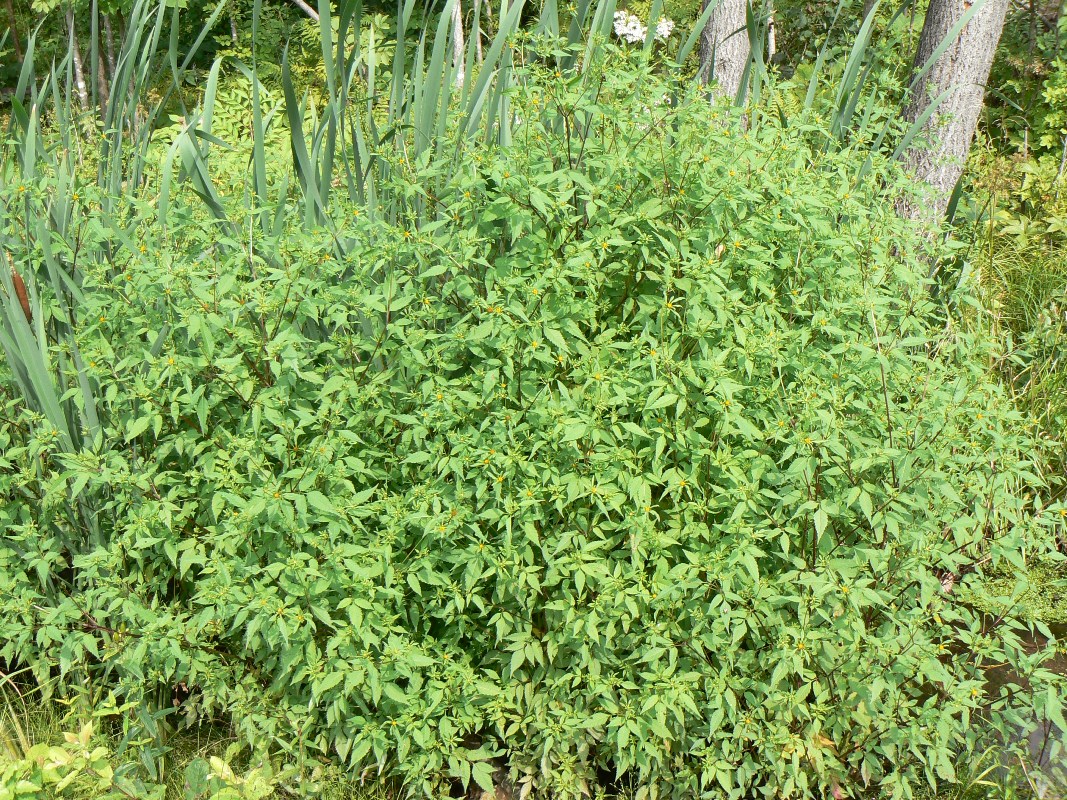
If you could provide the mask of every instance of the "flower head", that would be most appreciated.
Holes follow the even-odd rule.
[[[617,11],[614,15],[614,31],[617,36],[631,44],[643,42],[647,34],[647,30],[638,17],[625,11]]]

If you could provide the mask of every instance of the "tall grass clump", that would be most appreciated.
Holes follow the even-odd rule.
[[[438,795],[509,780],[540,795],[576,797],[608,784],[641,797],[910,796],[917,786],[955,782],[958,757],[1035,718],[1062,725],[1061,685],[1010,613],[993,619],[959,598],[988,568],[1018,572],[1062,530],[1067,509],[1047,503],[1033,433],[990,372],[992,342],[964,331],[928,291],[926,241],[892,212],[902,179],[892,161],[813,116],[793,125],[777,113],[772,80],[745,125],[698,90],[649,67],[655,45],[624,52],[604,43],[613,5],[577,8],[570,28],[544,13],[535,34],[518,30],[519,12],[496,16],[501,32],[461,88],[448,78],[447,25],[409,49],[396,42],[388,76],[359,35],[359,7],[321,3],[323,62],[336,65],[322,98],[281,76],[285,105],[254,116],[251,143],[223,142],[211,130],[213,86],[167,146],[157,177],[79,187],[65,232],[5,238],[4,248],[33,291],[27,316],[14,283],[4,283],[5,322],[20,338],[8,355],[0,433],[0,657],[65,683],[91,678],[151,722],[173,707],[186,723],[226,715],[247,741],[399,779],[410,793]],[[3,189],[5,231],[44,218],[60,193],[42,169]],[[270,125],[287,125],[293,168],[269,177]],[[216,149],[244,146],[245,169],[220,175]],[[46,246],[55,258],[57,281],[37,279]],[[125,176],[140,168],[134,158],[100,174]],[[58,413],[29,391],[51,385]],[[37,359],[23,377],[15,352]],[[1011,675],[994,689],[989,669]]]

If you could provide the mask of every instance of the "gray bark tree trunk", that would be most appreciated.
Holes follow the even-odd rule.
[[[293,3],[303,11],[310,18],[316,22],[319,22],[319,15],[317,11],[311,7],[308,3],[303,0],[292,0]]]
[[[89,100],[82,58],[78,41],[73,10],[69,5],[66,10],[66,21],[72,52],[75,80],[82,109],[89,108]]]
[[[116,73],[116,62],[114,36],[110,14],[104,14],[102,17],[104,31],[105,33],[107,61],[109,73],[113,80]]]
[[[464,86],[465,77],[464,73],[465,65],[465,49],[462,5],[461,0],[456,0],[453,6],[452,13],[453,37],[453,58],[455,73],[455,85],[460,88]]]
[[[700,49],[701,79],[705,82],[713,80],[718,83],[717,92],[733,99],[739,94],[743,77],[751,55],[749,38],[746,25],[748,0],[720,0],[719,4],[712,13],[700,37]],[[703,7],[707,7],[708,0],[704,0]]]
[[[905,118],[911,122],[916,121],[933,100],[948,89],[952,90],[925,123],[918,137],[921,141],[907,152],[905,159],[907,168],[922,185],[916,196],[904,198],[898,203],[898,211],[905,217],[937,226],[945,213],[951,194],[963,171],[983,102],[985,86],[1004,22],[1009,0],[975,0],[982,3],[959,34],[913,90],[912,98],[904,110]],[[920,37],[914,64],[918,70],[927,62],[972,5],[968,0],[931,0]]]

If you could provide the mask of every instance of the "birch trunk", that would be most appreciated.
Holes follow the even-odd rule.
[[[768,6],[767,37],[767,62],[771,63],[774,59],[777,53],[776,40],[776,27],[773,1]]]
[[[724,95],[732,100],[738,96],[741,90],[743,77],[751,56],[750,44],[746,25],[748,0],[721,0],[712,13],[700,37],[700,49],[701,77],[704,82],[717,81],[716,93]],[[703,8],[706,8],[708,0],[704,0]]]
[[[75,80],[82,109],[89,108],[89,100],[83,65],[75,24],[74,16],[72,7],[68,6],[66,10],[66,21],[74,65]]]
[[[926,122],[918,138],[920,142],[907,152],[905,159],[908,170],[923,184],[917,196],[901,199],[897,210],[905,217],[937,226],[945,212],[952,192],[962,173],[982,107],[985,86],[1004,22],[1009,0],[975,0],[982,4],[947,49],[913,90],[912,98],[904,110],[905,119],[915,122],[934,99],[947,90],[952,90]],[[966,0],[930,0],[914,63],[917,70],[926,63],[972,5]]]
[[[452,11],[453,39],[453,58],[455,73],[455,85],[461,88],[464,84],[465,76],[464,72],[465,66],[465,49],[462,5],[461,0],[455,0]]]

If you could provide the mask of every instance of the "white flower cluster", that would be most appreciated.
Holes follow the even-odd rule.
[[[642,42],[646,36],[647,30],[638,17],[622,10],[614,13],[614,31],[617,36],[632,44]]]
[[[624,11],[617,11],[614,15],[614,33],[620,38],[631,44],[642,43],[647,35],[647,28],[637,16]],[[665,40],[670,36],[675,26],[674,21],[664,17],[659,20],[656,29],[656,38]]]
[[[665,40],[671,35],[675,26],[674,21],[664,17],[661,17],[656,28],[656,37]]]

